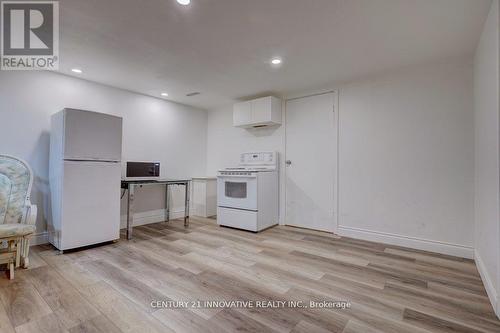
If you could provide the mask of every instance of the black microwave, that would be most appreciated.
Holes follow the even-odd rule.
[[[160,162],[126,162],[126,178],[141,178],[160,177]]]

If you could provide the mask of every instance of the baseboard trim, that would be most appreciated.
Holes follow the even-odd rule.
[[[133,226],[139,226],[154,223],[162,222],[166,220],[166,214],[164,209],[158,209],[160,210],[155,210],[144,212],[139,213],[135,213],[133,219]],[[184,210],[177,210],[173,211],[170,211],[170,219],[175,219],[184,217]],[[122,214],[121,219],[121,229],[126,228],[126,224],[127,216]]]
[[[343,226],[339,226],[337,232],[340,236],[344,236],[393,245],[406,247],[421,250],[455,256],[464,258],[473,259],[474,257],[474,249],[471,247],[443,242],[412,237],[363,229]]]
[[[48,243],[48,232],[46,231],[42,232],[33,234],[35,235],[30,239],[30,246],[32,246],[44,244]]]
[[[500,305],[498,301],[498,293],[493,284],[491,277],[488,273],[487,269],[478,252],[475,249],[474,253],[474,257],[476,264],[488,296],[496,315],[500,318]]]

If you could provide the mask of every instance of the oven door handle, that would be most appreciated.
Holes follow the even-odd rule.
[[[218,175],[217,178],[219,178],[223,180],[226,179],[231,178],[244,179],[248,179],[252,180],[257,178],[257,176],[256,175],[252,176],[244,175]]]

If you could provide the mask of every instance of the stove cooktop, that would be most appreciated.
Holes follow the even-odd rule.
[[[219,170],[220,172],[229,171],[237,171],[256,172],[275,171],[276,169],[275,167],[271,166],[267,166],[259,167],[253,166],[251,167],[232,167]]]

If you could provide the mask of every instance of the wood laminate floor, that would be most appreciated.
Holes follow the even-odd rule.
[[[276,227],[257,234],[217,227],[214,220],[192,218],[190,227],[185,229],[180,220],[134,228],[134,239],[60,255],[49,245],[32,247],[30,270],[17,270],[15,281],[8,281],[4,275],[0,279],[0,332],[213,332],[341,332],[345,333],[466,332],[500,332],[500,322],[496,319],[473,261],[335,236],[323,233],[287,227]],[[307,307],[249,308],[242,307],[214,308],[208,307],[180,309],[151,307],[151,301],[303,301],[306,306],[311,301],[349,301],[352,307],[344,309],[320,309]]]

